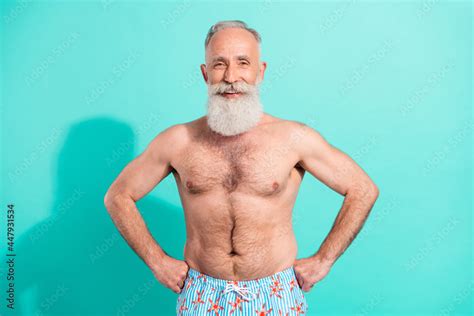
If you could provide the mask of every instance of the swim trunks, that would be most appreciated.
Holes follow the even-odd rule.
[[[232,315],[280,315],[285,316],[306,314],[308,308],[305,296],[297,281],[293,266],[272,275],[255,280],[234,281],[215,278],[190,268],[182,290],[177,299],[176,310],[177,315],[211,315],[215,316]]]

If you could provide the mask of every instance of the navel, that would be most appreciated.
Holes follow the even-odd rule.
[[[231,249],[229,253],[227,254],[231,257],[237,256],[238,254],[236,250],[235,251],[234,238],[235,223],[234,222],[231,230],[230,233],[230,239]]]

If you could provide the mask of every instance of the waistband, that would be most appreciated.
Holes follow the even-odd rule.
[[[271,286],[275,286],[282,287],[286,285],[295,286],[296,278],[293,265],[290,267],[285,269],[272,275],[256,279],[236,281],[237,280],[229,280],[216,278],[200,272],[192,268],[189,268],[188,273],[188,278],[192,278],[193,282],[199,282],[204,284],[209,285],[215,288],[227,288],[232,285],[242,288],[246,288],[250,289],[255,288]]]

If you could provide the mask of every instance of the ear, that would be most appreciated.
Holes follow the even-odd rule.
[[[264,61],[263,60],[260,64],[260,77],[262,82],[264,78],[265,69],[266,71],[267,63]]]
[[[206,83],[208,82],[208,78],[206,69],[206,65],[205,64],[201,64],[200,66],[201,70],[201,72]]]

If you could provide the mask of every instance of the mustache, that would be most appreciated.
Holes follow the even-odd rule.
[[[209,86],[209,94],[212,95],[226,93],[248,93],[254,91],[255,87],[255,86],[242,81],[231,83],[222,82],[212,85]]]

